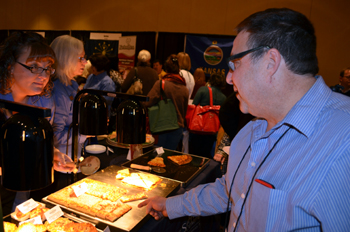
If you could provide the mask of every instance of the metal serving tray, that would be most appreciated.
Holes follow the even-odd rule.
[[[152,159],[156,157],[156,156],[163,157],[166,168],[165,166],[166,173],[157,173],[153,171],[143,171],[146,172],[151,173],[161,177],[169,179],[174,181],[179,182],[181,187],[185,187],[199,174],[208,166],[210,159],[208,158],[192,155],[192,159],[191,163],[184,165],[178,165],[173,162],[167,158],[168,156],[183,155],[184,153],[166,149],[164,149],[164,153],[160,155],[157,154],[156,150],[152,150],[148,152],[137,158],[123,164],[121,166],[130,168],[130,164],[137,164],[146,166],[150,166],[146,163]]]
[[[73,209],[64,206],[51,201],[45,197],[41,200],[48,205],[47,207],[59,205],[64,212],[68,214],[72,217],[75,217],[95,224],[96,228],[103,230],[108,226],[112,232],[117,231],[137,231],[151,216],[146,213],[146,207],[138,208],[137,206],[142,200],[135,201],[126,203],[132,207],[132,209],[121,217],[116,220],[117,221],[112,222],[88,215]],[[118,171],[125,168],[116,165],[112,165],[88,177],[87,179],[92,179],[117,186],[128,190],[128,194],[132,194],[137,193],[142,191],[141,189],[123,184],[121,181],[116,179],[117,170]],[[165,178],[161,178],[162,180],[156,187],[148,191],[147,192],[148,197],[159,196],[166,197],[175,191],[179,188],[179,183]],[[130,169],[131,173],[140,171]]]

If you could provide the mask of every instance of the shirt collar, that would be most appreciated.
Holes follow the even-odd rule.
[[[293,127],[301,133],[308,137],[312,134],[318,117],[326,103],[332,92],[330,88],[326,84],[321,76],[316,76],[316,81],[306,94],[296,103],[288,113],[283,120],[276,124],[269,132],[265,133],[267,125],[267,121],[264,119],[257,118],[253,130],[258,130],[260,135],[268,136],[273,133],[276,129],[280,127],[284,124]]]
[[[306,94],[296,103],[286,116],[281,122],[282,123],[288,124],[292,126],[308,137],[312,134],[318,117],[326,103],[332,92],[330,88],[326,84],[321,76],[316,76],[316,81]]]
[[[94,78],[99,79],[104,77],[108,74],[105,72],[103,72],[97,75],[92,74]]]

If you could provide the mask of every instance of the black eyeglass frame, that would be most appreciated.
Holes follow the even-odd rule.
[[[55,69],[51,67],[44,68],[42,67],[35,67],[28,66],[20,62],[17,61],[15,62],[19,64],[30,71],[31,73],[36,74],[42,74],[44,70],[47,73],[45,74],[53,75],[55,73]],[[35,72],[33,72],[33,69],[35,68],[38,70]],[[41,71],[41,72],[39,71],[40,69]],[[47,72],[49,71],[50,73]]]
[[[263,48],[265,48],[270,49],[271,47],[267,45],[264,45],[251,49],[248,50],[231,56],[228,58],[227,59],[227,63],[229,68],[233,71],[235,70],[235,66],[233,61],[244,57],[246,55],[250,53],[254,52]]]

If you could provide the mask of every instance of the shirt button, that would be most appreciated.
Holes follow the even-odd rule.
[[[245,194],[242,193],[241,196],[242,200],[243,199],[245,198]]]
[[[254,167],[256,166],[256,163],[255,162],[251,162],[251,166]]]

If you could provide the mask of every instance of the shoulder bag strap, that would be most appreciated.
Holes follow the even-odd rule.
[[[164,91],[165,80],[161,80],[160,83],[160,88],[161,100],[165,100],[166,103],[167,101],[166,102],[167,98]]]
[[[137,67],[135,67],[134,70],[135,70],[134,79],[135,81],[137,78]]]
[[[212,88],[208,86],[207,86],[209,90],[210,101],[210,105],[212,108],[213,104],[213,99]]]

